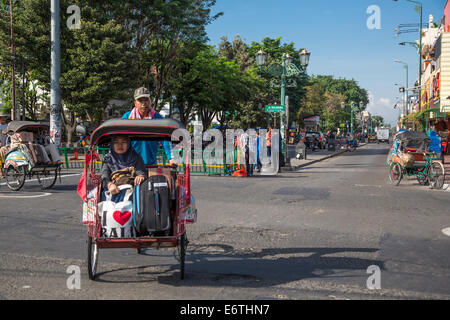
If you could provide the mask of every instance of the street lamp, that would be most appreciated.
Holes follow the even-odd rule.
[[[300,75],[302,71],[305,72],[308,64],[311,53],[304,49],[299,53],[300,63],[300,69],[292,62],[294,58],[287,53],[282,54],[281,63],[274,62],[265,70],[263,70],[267,55],[260,49],[255,55],[257,65],[262,73],[267,73],[281,78],[280,88],[281,86],[281,106],[285,108],[285,90],[287,86],[286,82],[286,78]],[[286,120],[286,108],[285,110],[280,112],[280,133],[284,133],[284,137],[282,141],[282,148],[285,159],[287,159],[286,144],[287,129]],[[296,86],[296,84],[292,86]]]
[[[311,53],[309,52],[305,49],[303,49],[300,53],[300,62],[302,67],[306,68],[309,63],[309,61]]]
[[[290,53],[286,53],[285,59],[286,65],[288,65],[292,63],[293,59],[293,57],[288,54]]]
[[[415,47],[418,51],[418,47],[419,47],[417,43],[413,42],[410,42],[406,41],[404,42],[400,42],[399,45],[405,46],[406,44],[410,44],[408,45]]]
[[[417,4],[416,8],[420,16],[419,31],[419,80],[418,78],[419,84],[419,112],[421,111],[421,85],[422,65],[422,29],[423,11],[423,7],[421,2],[413,0],[406,0],[406,1]],[[399,1],[397,0],[392,0],[395,1]]]
[[[408,64],[402,61],[398,60],[394,60],[394,62],[398,63],[403,64],[403,65],[406,70],[406,82],[404,94],[404,113],[406,117],[408,109],[407,106],[407,98],[408,80]]]

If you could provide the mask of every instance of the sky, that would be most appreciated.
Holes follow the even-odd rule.
[[[420,15],[414,9],[416,4],[403,0],[270,0],[218,0],[212,10],[213,14],[223,11],[224,15],[206,27],[210,45],[218,45],[224,35],[231,41],[238,33],[248,45],[253,41],[259,42],[265,37],[275,38],[281,36],[283,44],[294,42],[296,49],[305,48],[312,53],[307,71],[309,75],[332,75],[336,78],[355,79],[361,87],[368,91],[370,100],[367,110],[374,115],[381,115],[387,123],[396,124],[400,111],[394,108],[396,101],[403,99],[403,94],[398,92],[399,85],[403,87],[406,82],[406,70],[403,65],[393,61],[398,60],[408,63],[409,77],[409,87],[413,86],[419,71],[419,57],[415,48],[408,45],[400,47],[399,42],[408,41],[413,42],[418,39],[418,32],[400,34],[396,39],[394,29],[400,24],[419,23]],[[428,23],[430,14],[434,15],[434,22],[439,22],[443,17],[446,0],[421,0],[423,7],[423,22]],[[379,12],[376,17],[373,5]]]

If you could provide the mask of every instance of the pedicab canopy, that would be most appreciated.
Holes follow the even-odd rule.
[[[401,142],[405,148],[410,148],[417,149],[417,151],[427,151],[431,140],[430,139],[425,132],[411,131],[404,131],[400,132],[395,135],[394,140],[398,142],[399,143]]]
[[[48,122],[44,122],[24,121],[11,121],[5,131],[8,132],[13,131],[14,133],[22,131],[35,131],[36,129],[40,129],[49,130],[49,124]]]
[[[107,142],[115,135],[127,135],[133,140],[145,139],[146,140],[171,140],[171,136],[174,131],[178,129],[184,129],[184,125],[179,121],[172,119],[113,119],[105,122],[92,133],[90,142],[91,146],[95,146]]]
[[[394,138],[396,140],[401,140],[399,141],[406,140],[420,140],[425,141],[430,140],[429,138],[425,132],[411,131],[400,131],[402,132],[397,133]]]

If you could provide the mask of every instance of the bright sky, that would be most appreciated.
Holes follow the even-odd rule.
[[[314,75],[329,75],[356,80],[360,86],[369,91],[371,101],[368,110],[373,114],[383,116],[386,121],[394,125],[399,115],[399,110],[393,108],[396,101],[403,98],[395,84],[406,85],[406,70],[401,64],[392,62],[397,59],[407,63],[409,68],[409,87],[413,85],[418,75],[418,55],[416,50],[408,45],[400,47],[399,42],[408,41],[414,42],[418,37],[418,32],[401,34],[396,39],[394,29],[400,24],[419,23],[420,15],[413,9],[417,4],[402,0],[323,0],[218,0],[212,13],[224,12],[223,16],[207,27],[210,44],[219,45],[221,36],[226,36],[231,41],[237,33],[249,44],[253,41],[259,42],[266,36],[273,38],[281,36],[284,43],[294,42],[297,50],[304,47],[312,53],[307,74]],[[430,13],[434,16],[434,22],[439,22],[443,17],[446,0],[422,0],[423,10],[423,22],[428,23]],[[368,20],[373,23],[374,10],[367,13],[368,8],[374,5],[380,8],[380,29],[369,29],[367,25]]]

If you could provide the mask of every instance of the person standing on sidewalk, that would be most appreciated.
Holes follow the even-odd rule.
[[[270,125],[266,134],[266,138],[267,154],[268,158],[271,159],[271,142],[272,132],[272,128]]]
[[[259,130],[256,130],[255,153],[255,159],[254,168],[256,172],[260,172],[262,166],[261,161],[262,156],[261,147],[261,140],[259,132]]]

